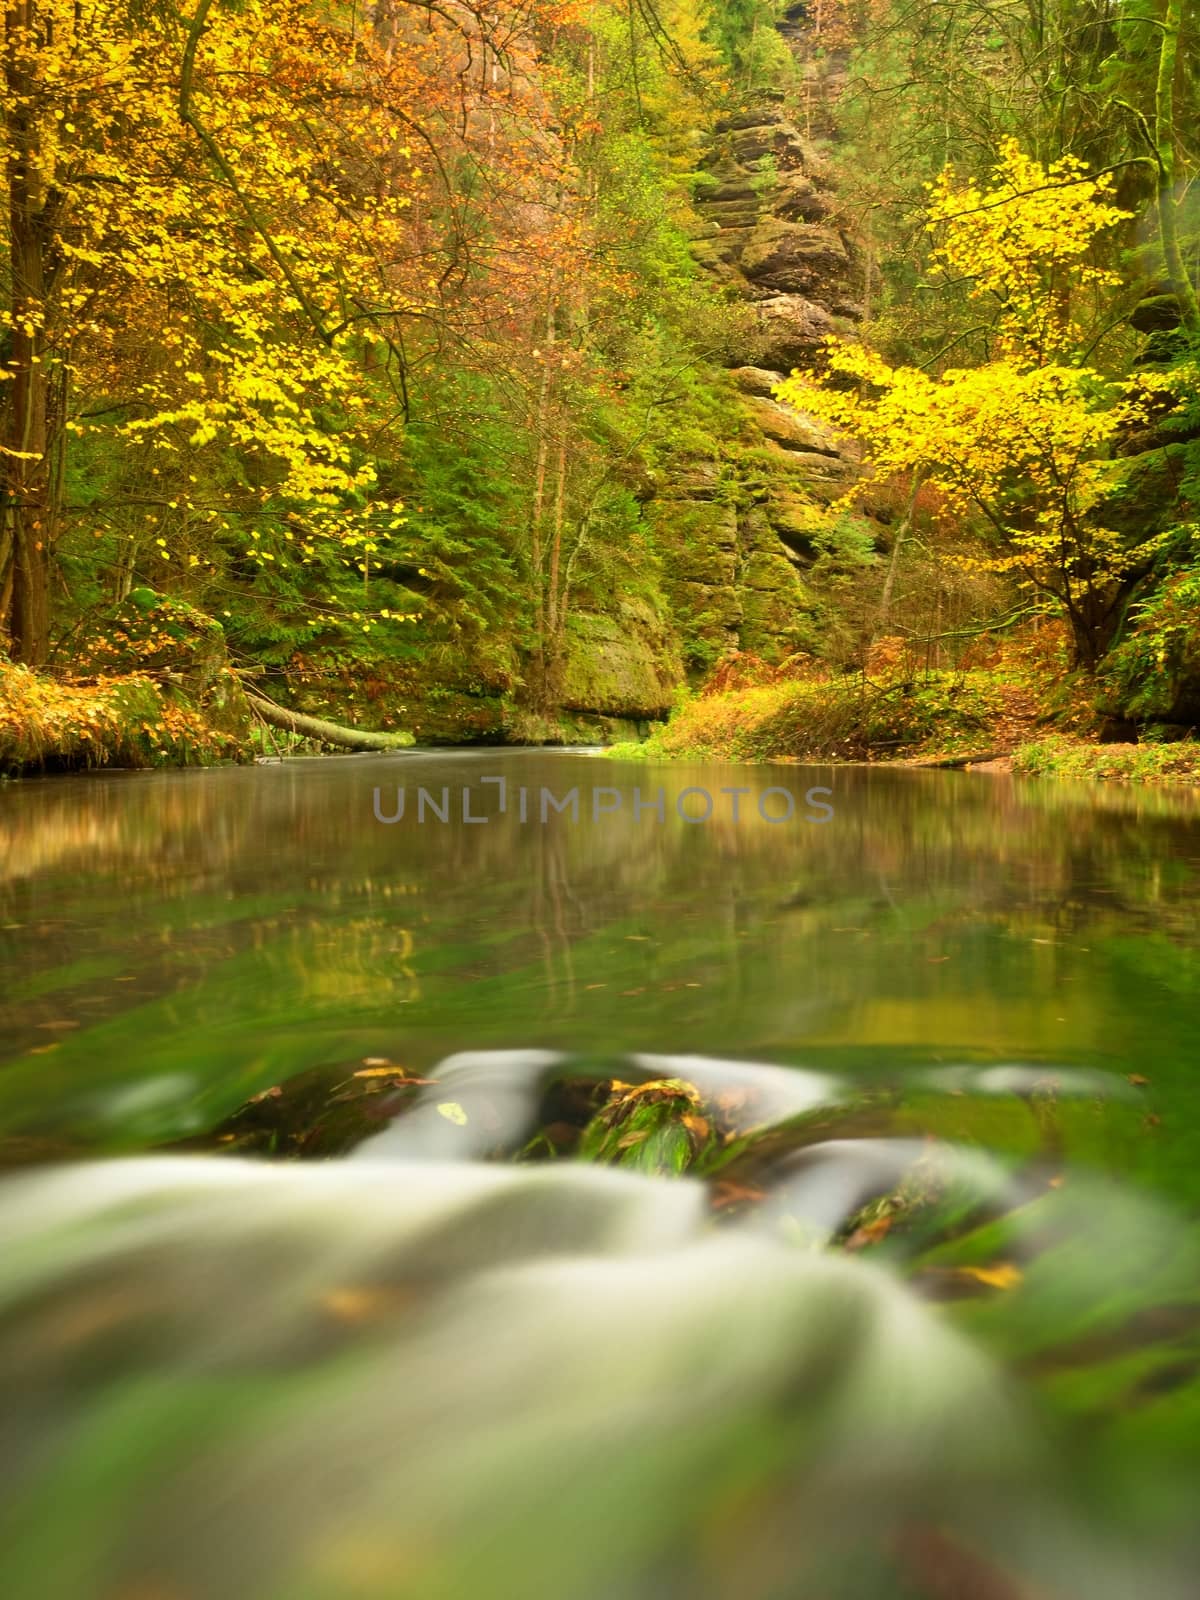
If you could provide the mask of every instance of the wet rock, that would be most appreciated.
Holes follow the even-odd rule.
[[[664,554],[664,571],[669,580],[719,584],[733,582],[735,572],[738,533],[737,512],[732,503],[667,502],[656,507],[657,541]]]
[[[790,550],[810,558],[816,552],[811,538],[815,530],[822,522],[820,507],[811,495],[797,490],[779,489],[772,493],[767,503],[766,514],[771,528]]]
[[[707,206],[722,203],[735,203],[741,205],[753,205],[757,211],[761,198],[761,185],[756,177],[744,169],[734,168],[735,175],[728,181],[720,184],[708,195],[703,203]]]
[[[683,498],[699,500],[712,500],[717,496],[721,483],[721,468],[717,462],[694,459],[686,465],[677,468],[672,475],[670,485],[671,498]]]

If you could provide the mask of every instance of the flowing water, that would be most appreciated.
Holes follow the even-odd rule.
[[[1200,812],[1192,796],[892,770],[618,764],[591,753],[460,751],[161,775],[97,775],[0,789],[0,1351],[4,1387],[0,1593],[68,1600],[472,1600],[478,1596],[649,1597],[1163,1597],[1193,1593],[1200,1456],[1200,1178]],[[513,1161],[571,1084],[684,1080],[724,1125],[731,1161],[707,1180],[610,1170],[569,1158]],[[924,1189],[915,1220],[887,1232],[859,1208],[915,1182]],[[362,1098],[402,1067],[416,1086]]]

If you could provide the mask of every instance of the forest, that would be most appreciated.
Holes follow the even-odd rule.
[[[1198,0],[182,0],[5,0],[0,313],[0,1596],[25,1600],[1195,1600],[1200,1541],[1200,19]]]
[[[660,752],[935,758],[1017,754],[1027,770],[1099,759],[1148,777],[1194,774],[1188,740],[1200,706],[1195,505],[1200,469],[1196,34],[1189,3],[1027,5],[670,0],[312,5],[296,0],[172,7],[32,2],[6,11],[3,102],[7,188],[3,312],[0,757],[8,768],[202,761],[303,744],[293,715],[425,743],[654,743]]]

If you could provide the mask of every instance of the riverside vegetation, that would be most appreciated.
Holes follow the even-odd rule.
[[[860,758],[1012,756],[1028,771],[1122,767],[1092,745],[1118,739],[1135,774],[1185,775],[1200,709],[1197,372],[1196,19],[1191,0],[994,8],[771,0],[429,5],[387,0],[369,11],[278,0],[192,10],[31,0],[6,14],[2,106],[7,148],[0,400],[0,630],[0,767],[203,762],[358,734],[359,742],[630,742],[659,724],[654,749]]]

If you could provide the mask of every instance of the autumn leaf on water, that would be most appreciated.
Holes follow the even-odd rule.
[[[857,1251],[868,1247],[881,1241],[889,1232],[895,1219],[894,1213],[886,1213],[857,1228],[846,1241],[845,1249],[849,1251]]]
[[[1021,1271],[1014,1263],[1000,1262],[990,1267],[963,1266],[951,1270],[956,1276],[973,1280],[992,1288],[1007,1289],[1014,1287],[1022,1281],[1023,1275]]]
[[[454,1102],[444,1102],[438,1104],[436,1108],[438,1113],[447,1120],[459,1126],[466,1126],[468,1119],[462,1106]]]

